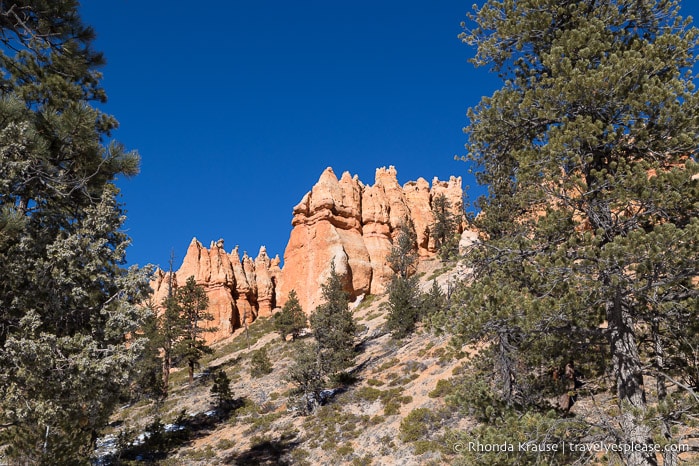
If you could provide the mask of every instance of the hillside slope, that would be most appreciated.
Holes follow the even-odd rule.
[[[112,430],[102,441],[103,464],[127,464],[135,460],[147,460],[152,463],[169,465],[254,464],[439,464],[449,463],[454,454],[449,439],[449,430],[465,428],[467,421],[454,415],[437,394],[438,384],[457,371],[465,354],[455,354],[448,344],[448,337],[434,335],[424,329],[401,341],[397,341],[384,331],[386,296],[370,296],[355,304],[354,315],[360,329],[357,341],[357,365],[351,370],[355,380],[343,387],[327,387],[335,390],[331,398],[311,416],[301,416],[294,406],[293,386],[284,379],[294,354],[295,343],[282,341],[271,319],[258,319],[247,330],[240,329],[231,337],[215,345],[215,354],[202,363],[202,371],[190,387],[183,371],[173,372],[171,379],[171,394],[161,407],[145,401],[121,409],[112,422]],[[231,389],[238,405],[228,413],[215,412],[210,390],[212,385],[211,372],[224,369],[231,380]],[[251,377],[251,356],[264,347],[272,364],[272,372],[257,378]],[[424,260],[419,268],[424,287],[444,269],[438,260]],[[453,267],[437,279],[443,285],[454,278],[457,269]],[[105,455],[117,443],[122,444],[122,451],[109,459]],[[151,423],[159,418],[163,425],[160,433]]]

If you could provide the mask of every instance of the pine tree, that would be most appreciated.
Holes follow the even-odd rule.
[[[3,368],[0,384],[0,444],[7,445],[6,455],[14,461],[44,464],[84,464],[90,456],[97,433],[105,425],[124,388],[128,386],[144,342],[138,338],[125,340],[139,328],[143,314],[137,305],[147,297],[148,288],[145,271],[122,268],[129,239],[123,232],[124,213],[117,201],[116,177],[134,175],[138,170],[138,156],[114,142],[104,145],[118,122],[89,103],[106,101],[98,68],[104,63],[102,55],[91,48],[95,33],[81,21],[75,0],[14,1],[0,4],[0,265],[0,364]]]
[[[217,370],[213,378],[213,384],[210,392],[218,409],[225,409],[229,407],[234,399],[230,387],[230,380],[223,368],[219,370]]]
[[[432,201],[432,211],[435,220],[431,227],[431,235],[435,242],[435,247],[439,253],[439,256],[444,260],[452,258],[458,251],[458,240],[457,236],[459,219],[452,213],[452,206],[450,202],[444,194],[440,193],[435,196]]]
[[[414,225],[411,219],[407,218],[402,222],[399,233],[387,259],[388,264],[396,274],[391,279],[387,287],[388,297],[388,311],[386,323],[386,328],[392,333],[394,338],[403,338],[414,331],[416,323],[420,320],[421,314],[419,282],[415,275],[417,258],[416,248],[417,240]]]
[[[387,263],[398,276],[405,278],[415,273],[417,260],[417,237],[412,219],[406,218],[401,223],[399,227],[399,233],[387,259]]]
[[[189,372],[189,384],[193,382],[194,370],[201,358],[206,354],[210,354],[214,351],[207,345],[203,337],[203,333],[216,331],[215,327],[202,327],[205,322],[214,320],[213,315],[207,312],[209,300],[202,286],[196,284],[195,278],[191,276],[187,280],[184,286],[178,288],[175,294],[180,321],[179,336],[173,350],[174,356],[185,361]]]
[[[422,294],[421,305],[421,313],[423,318],[429,319],[434,316],[446,310],[447,304],[447,297],[435,279],[427,292]]]
[[[295,384],[301,394],[301,408],[306,415],[312,413],[321,401],[321,393],[326,382],[331,378],[338,377],[342,372],[353,364],[355,356],[354,343],[356,325],[349,307],[349,295],[344,291],[342,276],[337,273],[333,261],[330,275],[322,287],[323,302],[311,315],[310,322],[315,342],[311,344],[296,343],[295,359],[287,374],[287,380]]]
[[[144,396],[156,400],[160,400],[166,396],[165,384],[162,376],[164,363],[163,358],[163,340],[159,325],[159,319],[157,315],[157,307],[149,300],[146,305],[148,312],[144,317],[143,323],[139,331],[134,334],[138,337],[143,337],[145,341],[136,369],[134,380],[130,389],[130,399],[137,400]]]
[[[294,363],[290,366],[286,377],[288,381],[296,385],[301,395],[301,409],[306,414],[311,414],[320,402],[320,396],[326,378],[322,367],[320,346],[316,343],[311,344],[302,342],[296,342]]]
[[[414,332],[416,324],[420,321],[422,316],[421,295],[417,276],[403,277],[398,274],[392,277],[387,288],[388,296],[388,310],[386,322],[386,327],[392,334],[394,338],[400,339],[405,337]]]
[[[356,325],[349,307],[349,297],[343,288],[342,276],[337,273],[333,262],[331,266],[330,276],[322,286],[322,294],[323,302],[311,316],[310,321],[314,337],[319,347],[319,359],[321,363],[321,372],[326,375],[334,375],[351,366],[354,360],[354,340],[356,332]]]
[[[258,378],[264,375],[271,373],[273,370],[273,366],[270,360],[265,347],[263,347],[253,353],[251,357],[250,366],[250,375],[254,378]]]
[[[300,304],[295,290],[291,290],[287,300],[280,312],[274,315],[274,319],[275,329],[280,333],[282,340],[286,340],[287,335],[292,334],[292,341],[296,339],[307,326],[307,318]]]
[[[176,346],[182,337],[184,326],[182,312],[175,294],[174,290],[170,287],[169,294],[163,301],[162,306],[163,310],[161,315],[157,318],[157,335],[150,335],[150,341],[156,343],[162,352],[162,374],[163,396],[167,397],[169,390],[169,378],[171,369],[175,366],[176,360]],[[169,279],[172,280],[172,273]],[[171,282],[168,286],[172,286]]]
[[[678,16],[678,2],[659,0],[582,1],[524,0],[515,2],[490,0],[470,15],[470,25],[461,38],[477,48],[474,64],[490,66],[504,81],[503,87],[469,111],[468,158],[479,166],[478,181],[488,186],[488,195],[478,201],[483,211],[476,224],[489,238],[469,256],[475,271],[473,284],[456,292],[451,325],[463,341],[488,341],[492,378],[499,380],[498,389],[486,396],[493,400],[487,418],[503,437],[512,434],[499,419],[527,417],[532,441],[540,431],[552,435],[548,440],[604,440],[611,443],[645,445],[658,441],[676,443],[673,428],[697,413],[696,396],[687,381],[696,379],[696,364],[688,348],[696,344],[697,276],[699,256],[699,187],[691,177],[699,171],[696,159],[699,124],[699,101],[692,83],[698,32]],[[569,358],[593,385],[610,386],[616,394],[616,409],[595,412],[599,424],[585,424],[581,416],[556,433],[544,426],[565,424],[564,418],[544,422],[552,367],[562,367]],[[655,451],[620,451],[622,462],[633,466],[658,464]],[[487,398],[466,392],[461,399],[468,405]],[[665,454],[663,464],[675,464],[677,455]],[[491,390],[480,380],[481,394]],[[649,392],[651,379],[657,386]]]

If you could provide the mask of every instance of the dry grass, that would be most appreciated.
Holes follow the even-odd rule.
[[[458,428],[464,421],[445,414],[443,399],[428,396],[444,388],[444,382],[461,363],[458,359],[447,360],[447,338],[434,336],[422,330],[400,342],[383,333],[385,296],[367,297],[353,312],[362,330],[359,336],[361,351],[357,358],[356,381],[311,416],[303,417],[290,410],[292,386],[284,380],[284,375],[294,355],[292,345],[283,341],[273,329],[271,320],[261,320],[252,324],[247,335],[243,329],[215,346],[215,353],[204,361],[203,369],[223,369],[230,378],[232,394],[242,403],[227,417],[222,417],[189,434],[187,440],[169,449],[162,464],[208,465],[213,464],[294,464],[416,465],[449,463],[452,458],[443,438],[447,429]],[[173,372],[170,398],[156,411],[153,406],[144,403],[123,409],[117,416],[123,429],[126,425],[137,433],[159,413],[164,423],[171,422],[184,409],[188,415],[205,413],[212,408],[210,392],[211,381],[202,376],[190,387],[183,371]],[[273,365],[273,372],[257,378],[249,377],[250,355],[264,346]],[[426,426],[404,423],[405,418],[417,410],[441,413],[439,421]],[[410,432],[426,432],[426,438],[416,440],[409,436],[403,442],[398,435],[402,421]],[[431,276],[443,265],[436,261],[427,261],[422,266],[423,276]]]

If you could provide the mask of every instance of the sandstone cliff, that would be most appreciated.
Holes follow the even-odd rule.
[[[401,187],[398,182],[396,168],[377,168],[374,185],[366,186],[346,172],[338,179],[330,166],[325,170],[316,184],[293,209],[292,230],[284,255],[284,265],[279,292],[280,302],[284,302],[292,289],[296,290],[302,307],[309,314],[320,302],[320,286],[328,276],[333,261],[338,272],[346,276],[345,289],[354,297],[369,293],[374,294],[383,292],[392,275],[386,259],[405,219],[410,217],[416,228],[419,257],[430,257],[436,253],[429,229],[434,222],[432,199],[441,193],[448,199],[454,215],[461,215],[463,209],[461,177],[452,177],[447,181],[433,180],[432,186],[422,178],[407,183]]]
[[[172,274],[172,288],[184,285],[188,277],[193,276],[198,284],[203,286],[209,298],[209,311],[215,318],[208,324],[217,330],[204,334],[208,342],[218,341],[229,336],[246,321],[250,323],[259,316],[268,317],[276,305],[276,289],[280,277],[279,258],[269,259],[264,245],[260,250],[258,256],[254,260],[245,254],[240,258],[237,246],[229,253],[225,253],[223,239],[211,244],[208,250],[193,237],[180,268]],[[150,286],[154,289],[153,302],[159,304],[167,297],[170,280],[170,274],[158,269]]]
[[[429,230],[433,224],[432,201],[439,194],[445,194],[455,215],[461,215],[463,208],[461,178],[451,177],[449,181],[432,180],[432,185],[422,178],[399,186],[395,167],[377,169],[373,186],[365,186],[357,177],[345,172],[339,180],[331,168],[325,170],[316,184],[293,209],[292,230],[284,255],[284,269],[280,269],[280,257],[270,258],[264,245],[254,259],[244,253],[241,258],[237,246],[228,254],[224,249],[223,240],[212,242],[207,250],[195,237],[190,244],[181,266],[172,276],[172,287],[182,286],[191,275],[204,288],[210,300],[209,311],[215,318],[210,324],[218,330],[205,334],[208,342],[218,341],[231,335],[234,330],[261,317],[270,317],[275,308],[283,304],[291,290],[296,290],[303,309],[310,314],[321,301],[321,284],[327,280],[333,262],[338,273],[345,275],[345,288],[353,298],[365,294],[377,294],[384,291],[393,274],[387,263],[387,258],[406,218],[413,220],[416,229],[419,257],[424,258],[434,256],[436,252]],[[168,295],[169,273],[158,270],[151,285],[155,291],[153,299],[157,305]]]

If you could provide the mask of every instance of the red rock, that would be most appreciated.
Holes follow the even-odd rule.
[[[435,179],[432,187],[422,178],[415,182],[408,182],[403,188],[398,184],[396,169],[383,167],[376,170],[374,186],[365,186],[355,177],[346,172],[339,181],[330,167],[324,171],[316,184],[293,209],[292,230],[284,255],[284,263],[277,301],[282,305],[292,289],[296,290],[300,303],[307,313],[311,313],[321,300],[321,285],[329,276],[330,264],[334,261],[337,272],[346,274],[345,288],[353,298],[368,293],[376,294],[384,291],[393,274],[386,260],[399,233],[399,227],[409,217],[415,225],[418,238],[418,253],[422,258],[433,256],[435,252],[429,230],[435,219],[431,210],[431,200],[435,195],[444,194],[450,202],[454,213],[460,213],[463,208],[461,178],[453,177],[446,183]]]
[[[245,254],[241,262],[237,247],[229,254],[225,253],[223,240],[212,242],[208,250],[194,238],[191,242],[180,268],[172,274],[172,289],[185,285],[188,277],[193,276],[198,284],[203,286],[209,300],[208,312],[213,315],[214,320],[205,324],[209,327],[215,327],[215,331],[204,333],[205,340],[210,343],[223,339],[229,336],[246,321],[250,323],[261,313],[265,316],[269,316],[276,301],[275,288],[280,273],[278,257],[276,262],[269,259],[263,246],[257,260],[253,260]],[[157,269],[150,284],[154,291],[152,300],[158,310],[162,311],[162,304],[169,292],[170,274]],[[258,290],[263,292],[258,298]]]
[[[423,178],[418,178],[418,181],[410,181],[403,185],[407,205],[411,213],[411,218],[413,221],[417,238],[418,254],[421,257],[431,257],[435,252],[434,241],[430,235],[430,228],[434,221],[434,216],[431,209],[431,196],[429,183]]]
[[[251,323],[254,318],[253,308],[254,298],[253,289],[249,283],[239,256],[238,245],[230,253],[229,258],[232,265],[235,281],[235,292],[233,295],[236,301],[240,325],[246,322]]]
[[[183,285],[189,276],[194,276],[197,283],[203,286],[210,300],[209,310],[216,318],[211,325],[217,327],[216,333],[207,334],[207,341],[216,341],[226,337],[243,324],[252,322],[258,317],[269,317],[277,306],[283,305],[290,291],[295,289],[304,310],[310,314],[321,301],[321,285],[327,280],[333,263],[337,272],[345,277],[344,287],[353,299],[368,293],[375,294],[382,293],[394,274],[386,262],[401,226],[408,217],[416,227],[419,257],[426,258],[436,254],[429,232],[434,219],[431,209],[431,200],[443,193],[451,203],[453,213],[460,215],[463,208],[461,178],[451,177],[449,181],[432,180],[432,188],[422,177],[401,187],[398,183],[396,169],[383,167],[376,170],[374,186],[366,186],[346,171],[338,181],[331,167],[326,169],[312,188],[293,209],[292,229],[284,255],[284,268],[280,269],[279,256],[270,259],[264,246],[254,260],[245,253],[241,260],[237,246],[227,255],[222,240],[213,242],[207,250],[196,239],[192,240],[179,270],[171,275],[157,270],[152,283],[155,303],[160,305],[167,294],[171,278],[174,287]],[[478,238],[474,232],[466,232],[462,237],[462,249]]]
[[[258,306],[258,317],[270,317],[275,306],[276,301],[274,284],[270,271],[271,261],[266,252],[266,248],[262,246],[257,257],[254,262],[254,267],[256,274],[257,300]]]
[[[352,177],[346,172],[339,181],[330,167],[321,174],[318,182],[294,209],[292,223],[293,227],[284,257],[284,267],[282,271],[280,283],[280,301],[283,303],[291,290],[295,289],[304,310],[309,313],[320,303],[320,287],[329,275],[332,262],[337,272],[345,276],[345,289],[352,294],[369,292],[372,270],[370,257],[362,238],[361,217],[362,186],[356,177]]]
[[[410,215],[410,210],[407,205],[405,196],[396,178],[397,173],[394,167],[376,169],[375,182],[373,186],[365,188],[362,199],[362,205],[363,239],[369,252],[373,274],[369,293],[376,294],[383,292],[387,283],[391,279],[393,272],[387,263],[387,258],[390,253],[394,239],[397,235],[398,229]]]

